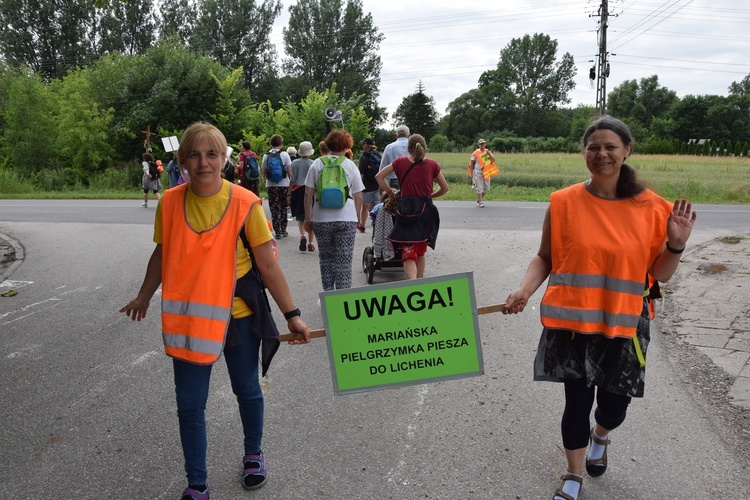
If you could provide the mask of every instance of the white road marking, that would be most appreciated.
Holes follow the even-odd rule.
[[[80,287],[70,290],[65,291],[59,294],[38,302],[24,306],[15,310],[0,314],[0,321],[12,315],[21,314],[22,315],[4,322],[1,324],[5,325],[44,311],[63,303],[67,302],[76,296],[98,290],[104,286],[97,286],[92,289],[85,287]]]
[[[402,480],[401,477],[406,466],[406,461],[405,456],[411,447],[410,441],[414,439],[417,428],[416,422],[418,422],[426,399],[426,396],[429,391],[429,386],[426,384],[419,389],[414,416],[413,423],[408,423],[406,439],[404,447],[401,453],[401,458],[395,468],[391,469],[388,473],[388,482],[399,482],[404,485],[408,485],[408,480]]]
[[[0,283],[0,288],[19,289],[34,283],[33,281],[22,281],[10,280],[6,280]]]

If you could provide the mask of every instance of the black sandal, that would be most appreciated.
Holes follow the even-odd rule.
[[[599,459],[586,459],[586,470],[590,477],[598,477],[605,473],[607,466],[607,447],[611,441],[607,438],[603,440],[597,437],[592,428],[590,439],[597,444],[605,446],[602,457]]]
[[[577,475],[569,474],[565,474],[561,476],[561,482],[559,487],[555,492],[553,497],[560,497],[566,500],[577,500],[577,497],[573,497],[568,494],[563,492],[563,488],[566,481],[571,480],[577,482],[582,486],[583,479]]]

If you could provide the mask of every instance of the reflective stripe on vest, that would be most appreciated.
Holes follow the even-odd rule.
[[[166,313],[199,317],[209,319],[225,320],[231,312],[231,308],[227,308],[197,303],[182,302],[167,300],[162,300],[162,312]]]
[[[219,342],[183,335],[172,334],[163,336],[165,347],[172,349],[176,352],[188,353],[189,352],[205,354],[207,359],[218,358],[222,352],[223,346],[223,342]]]
[[[162,334],[166,355],[196,364],[213,364],[221,355],[233,305],[237,260],[237,239],[253,207],[260,200],[250,191],[230,185],[229,202],[216,225],[200,232],[190,227],[186,219],[187,183],[164,193],[161,200],[162,220]]]
[[[568,330],[580,333],[632,338],[635,334],[643,309],[644,277],[660,251],[666,239],[666,223],[673,205],[647,190],[632,199],[610,200],[599,198],[588,192],[582,183],[556,192],[551,196],[549,214],[550,219],[551,269],[547,288],[540,307],[542,323],[546,328]]]

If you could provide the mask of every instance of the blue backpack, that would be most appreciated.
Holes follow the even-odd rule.
[[[266,172],[268,180],[275,183],[281,182],[285,178],[287,177],[287,167],[283,163],[281,156],[281,152],[272,150],[267,153],[267,163]]]
[[[242,152],[241,154],[244,160],[245,170],[245,176],[247,180],[253,181],[258,180],[260,176],[260,172],[259,167],[257,160],[257,156],[252,150],[249,154]]]

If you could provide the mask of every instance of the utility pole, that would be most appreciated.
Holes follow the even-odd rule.
[[[599,47],[598,60],[597,85],[596,106],[598,115],[605,115],[606,105],[606,79],[609,75],[610,69],[608,58],[607,45],[607,32],[609,12],[608,11],[608,0],[602,0],[600,7],[600,17],[598,33],[598,43]]]

